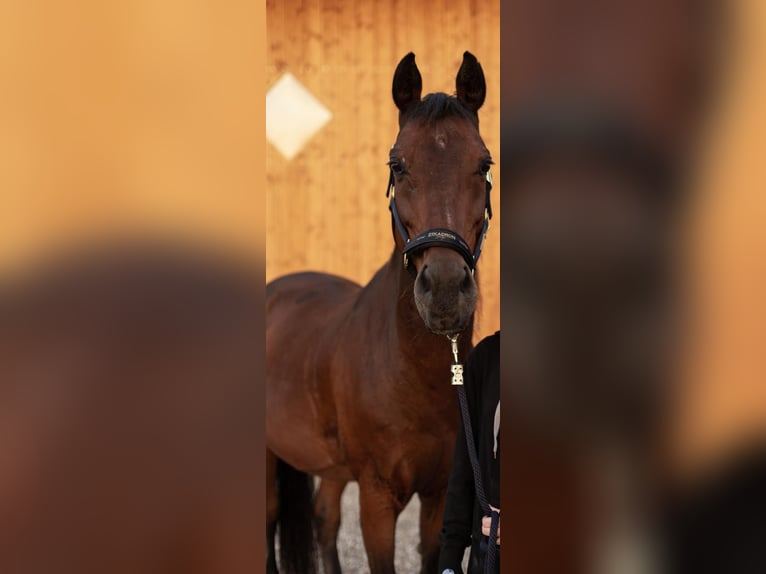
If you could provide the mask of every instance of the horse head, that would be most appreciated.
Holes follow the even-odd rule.
[[[397,66],[393,80],[393,99],[399,111],[399,133],[390,151],[389,165],[391,172],[389,191],[391,197],[392,225],[397,246],[404,254],[404,265],[414,276],[414,298],[417,309],[427,328],[435,333],[451,335],[460,332],[470,324],[476,305],[478,292],[474,271],[491,213],[489,201],[491,157],[479,133],[478,111],[484,102],[486,91],[484,75],[481,66],[472,54],[465,52],[456,80],[456,96],[433,92],[421,99],[422,81],[413,52],[406,55]]]

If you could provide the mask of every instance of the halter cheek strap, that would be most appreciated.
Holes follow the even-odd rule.
[[[403,262],[405,269],[409,268],[409,256],[431,247],[446,247],[454,250],[462,256],[472,273],[480,256],[484,241],[489,228],[492,215],[490,196],[492,185],[492,174],[488,171],[486,175],[485,192],[485,209],[483,226],[479,236],[475,250],[471,252],[467,242],[457,233],[449,229],[443,228],[435,228],[429,229],[419,234],[415,238],[410,238],[397,210],[395,198],[395,177],[393,171],[390,172],[386,196],[390,198],[389,207],[393,220],[404,243],[403,254]]]

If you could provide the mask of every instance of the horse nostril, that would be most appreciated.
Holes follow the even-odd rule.
[[[431,286],[432,288],[430,277],[429,279],[428,266],[424,265],[420,272],[420,276],[419,280],[422,291],[425,294],[431,291]]]

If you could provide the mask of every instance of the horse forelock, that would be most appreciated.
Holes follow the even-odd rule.
[[[460,99],[442,92],[428,94],[408,111],[406,118],[408,121],[417,120],[431,123],[443,120],[449,118],[460,118],[468,121],[478,127],[478,115],[467,107]]]

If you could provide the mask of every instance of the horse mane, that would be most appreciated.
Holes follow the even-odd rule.
[[[452,96],[442,92],[428,94],[424,97],[407,112],[407,119],[412,120],[420,120],[431,123],[450,117],[456,117],[468,120],[475,125],[478,125],[478,118],[477,114],[464,105],[456,96]]]

